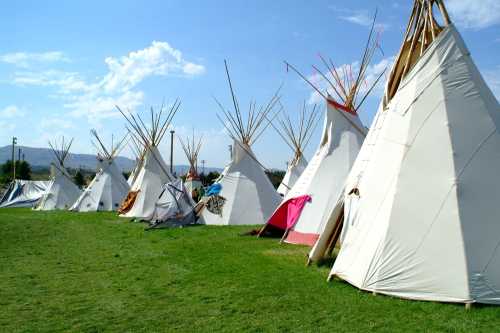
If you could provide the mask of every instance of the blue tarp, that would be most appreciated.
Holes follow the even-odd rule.
[[[210,186],[205,194],[205,196],[211,196],[219,194],[221,192],[222,188],[221,184],[217,183],[214,184]]]

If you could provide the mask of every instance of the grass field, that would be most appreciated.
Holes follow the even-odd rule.
[[[500,326],[500,308],[491,306],[476,307],[467,312],[462,305],[408,301],[366,293],[340,281],[326,282],[329,267],[304,267],[306,248],[279,244],[276,240],[239,236],[249,227],[209,227],[203,226],[169,230],[143,231],[143,225],[126,221],[108,213],[33,212],[26,209],[0,209],[0,332],[139,332],[188,331],[262,332],[415,331],[498,331]]]

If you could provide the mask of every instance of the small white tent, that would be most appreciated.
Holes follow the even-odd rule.
[[[196,216],[194,209],[195,204],[180,178],[175,181],[165,184],[158,200],[152,217],[150,223],[150,229],[159,228],[175,227],[188,225],[196,223]]]
[[[64,163],[68,155],[73,139],[68,143],[66,143],[63,137],[59,148],[56,141],[53,145],[50,141],[49,144],[56,158],[56,162],[51,164],[51,182],[50,186],[39,202],[36,209],[39,210],[67,209],[71,207],[81,194],[81,190],[73,182],[73,181],[65,168]]]
[[[294,153],[293,157],[288,163],[287,170],[277,190],[281,196],[285,196],[294,185],[307,166],[307,162],[303,154],[304,150],[305,150],[317,124],[316,104],[310,112],[307,109],[306,103],[304,102],[299,120],[298,127],[293,126],[290,116],[287,114],[278,118],[279,127],[275,126],[271,123],[273,127],[286,144],[291,148]]]
[[[151,122],[150,127],[146,126],[144,121],[139,115],[135,116],[131,113],[127,114],[118,108],[127,121],[132,130],[128,131],[139,141],[143,144],[146,150],[143,163],[129,192],[118,211],[121,217],[125,217],[134,218],[142,220],[149,220],[152,218],[156,203],[162,191],[162,186],[166,183],[173,181],[176,178],[171,174],[158,149],[158,147],[171,122],[173,117],[180,107],[180,101],[176,100],[165,114],[163,104],[159,112],[155,113],[151,108]]]
[[[0,208],[4,208],[8,207],[12,208],[17,207],[35,207],[38,202],[42,196],[46,193],[48,188],[50,187],[51,181],[41,181],[21,180],[17,179],[10,183],[8,188],[5,192],[0,200]]]
[[[186,178],[184,185],[191,197],[194,190],[199,190],[202,186],[198,173],[198,158],[199,154],[202,144],[202,137],[196,140],[193,129],[193,134],[191,138],[188,137],[184,142],[179,136],[179,140],[186,157],[188,160],[190,167],[188,172]]]
[[[244,120],[237,100],[233,90],[226,62],[226,72],[233,100],[234,114],[230,113],[218,103],[227,121],[226,123],[218,116],[233,140],[232,161],[225,169],[219,180],[215,183],[215,187],[219,188],[220,193],[204,198],[205,206],[201,211],[200,222],[212,225],[250,225],[263,224],[280,202],[281,198],[271,183],[250,147],[267,127],[266,120],[279,99],[278,92],[273,96],[267,105],[259,108],[252,102],[247,117],[248,121]]]
[[[352,68],[340,70],[334,67],[332,61],[328,62],[321,57],[328,72],[324,74],[315,67],[318,72],[330,86],[330,92],[336,95],[338,102],[330,94],[326,95],[295,69],[292,65],[287,64],[307,81],[325,99],[326,105],[324,126],[319,147],[308,165],[264,228],[260,231],[259,235],[281,235],[284,242],[313,246],[317,240],[330,219],[330,208],[336,204],[343,192],[344,183],[364,140],[366,131],[358,115],[358,111],[375,84],[382,76],[383,72],[362,95],[361,89],[364,89],[366,72],[377,45],[372,28],[359,68]]]
[[[329,276],[337,276],[361,289],[411,299],[471,303],[476,302],[500,304],[500,222],[500,185],[498,175],[500,168],[500,105],[484,81],[461,37],[449,19],[442,1],[418,1],[414,3],[413,12],[405,34],[404,41],[386,86],[385,95],[359,156],[347,180],[345,194],[338,204],[336,220],[343,224],[340,251]],[[444,24],[439,24],[432,14],[442,13]]]
[[[130,188],[126,180],[114,162],[114,160],[121,148],[124,139],[117,145],[108,150],[102,142],[95,130],[92,130],[91,133],[96,139],[99,145],[93,144],[98,149],[97,158],[98,164],[97,173],[87,188],[86,188],[70,210],[82,212],[95,211],[114,211],[118,209],[122,201],[127,194]]]

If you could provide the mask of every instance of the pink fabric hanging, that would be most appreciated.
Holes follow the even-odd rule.
[[[301,196],[289,199],[280,205],[280,206],[270,218],[267,223],[268,224],[283,230],[287,230],[293,227],[297,221],[306,203],[311,200],[311,196],[306,195]]]

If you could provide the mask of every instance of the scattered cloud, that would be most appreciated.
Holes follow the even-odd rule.
[[[95,123],[103,119],[118,116],[119,114],[115,106],[118,105],[126,109],[133,110],[138,107],[143,103],[144,95],[143,91],[135,91],[129,90],[119,94],[108,95],[93,91],[79,96],[75,96],[66,103],[65,102],[64,107],[72,110],[71,115],[78,117],[85,116],[92,122]]]
[[[5,118],[13,118],[22,117],[24,116],[24,112],[21,110],[15,105],[10,105],[0,110],[0,117]]]
[[[360,88],[360,96],[364,96],[368,91],[376,81],[380,74],[386,69],[386,76],[389,72],[395,57],[393,56],[382,59],[377,64],[369,65],[366,71],[365,79]],[[308,77],[311,82],[322,91],[325,91],[331,95],[336,96],[332,88],[318,72]],[[336,67],[339,73],[355,73],[359,70],[360,64],[359,62],[354,62],[350,64],[345,64]],[[380,97],[383,93],[385,79],[381,78],[371,93],[372,96]],[[308,100],[308,104],[318,104],[324,100],[317,91],[312,91]],[[331,82],[334,82],[333,76],[329,72],[326,75]]]
[[[37,86],[54,87],[57,93],[51,97],[59,98],[64,101],[63,106],[71,111],[71,115],[78,117],[86,116],[91,123],[95,124],[101,119],[115,116],[119,113],[115,110],[115,105],[119,105],[125,108],[134,109],[143,103],[144,93],[136,87],[147,78],[154,76],[165,76],[194,77],[204,74],[206,70],[203,65],[187,61],[179,50],[173,48],[166,42],[153,41],[151,45],[143,49],[131,52],[127,55],[118,58],[108,57],[104,60],[108,70],[106,74],[94,82],[89,82],[83,78],[81,74],[76,72],[67,72],[53,69],[41,71],[26,70],[15,72],[12,80],[13,84],[21,86]]]
[[[58,88],[58,93],[65,94],[69,94],[73,92],[84,91],[89,91],[92,87],[88,85],[80,76],[77,72],[67,72],[56,70],[47,70],[45,71],[31,71],[15,72],[12,82],[13,83],[20,86],[53,86]]]
[[[54,130],[69,129],[74,128],[74,125],[72,121],[68,119],[65,119],[57,117],[52,117],[54,118],[43,118],[40,122],[40,126],[42,129],[49,130]]]
[[[486,28],[495,25],[500,24],[500,1],[496,0],[450,0],[446,2],[447,9],[450,11],[451,20],[465,28],[476,29],[476,30]]]
[[[0,120],[0,139],[1,137],[4,142],[6,138],[12,139],[10,137],[14,131],[16,127],[16,125],[15,124],[11,122],[5,121]]]
[[[109,72],[104,78],[102,82],[102,86],[107,92],[120,91],[125,91],[134,87],[145,78],[149,76],[161,76],[174,75],[195,76],[205,73],[205,66],[186,61],[183,57],[181,51],[173,48],[166,42],[153,41],[152,45],[144,49],[131,52],[127,55],[119,58],[109,57],[105,59]]]
[[[337,17],[342,20],[358,25],[365,27],[371,27],[373,22],[373,14],[371,14],[365,10],[354,10],[345,8],[341,8],[336,6],[329,6],[330,9],[337,13]],[[390,25],[386,23],[379,23],[381,22],[375,24],[375,28],[380,31],[384,31],[389,29]]]
[[[51,52],[33,53],[21,52],[9,53],[0,55],[0,62],[2,62],[20,67],[26,68],[36,64],[43,64],[59,62],[69,62],[69,58],[66,57],[63,52],[57,51],[49,51]]]

